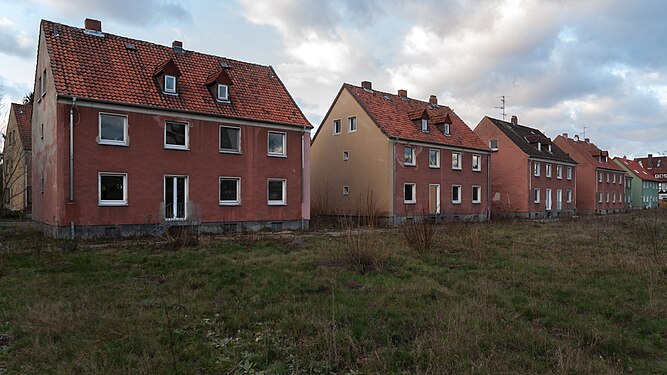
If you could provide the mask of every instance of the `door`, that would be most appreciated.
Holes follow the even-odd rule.
[[[165,204],[165,219],[170,220],[182,220],[186,219],[187,211],[187,176],[165,176],[164,200]]]
[[[551,210],[552,208],[552,189],[546,189],[546,195],[545,200],[546,210]]]
[[[440,213],[440,184],[430,184],[429,187],[429,214],[435,215]]]
[[[561,211],[562,209],[562,189],[557,189],[557,211]]]

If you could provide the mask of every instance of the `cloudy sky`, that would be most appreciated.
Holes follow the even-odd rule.
[[[375,89],[391,92],[406,88],[410,97],[426,100],[431,93],[437,95],[440,102],[453,108],[473,128],[485,114],[500,118],[500,96],[506,95],[508,115],[517,114],[520,123],[542,129],[550,138],[567,131],[571,136],[586,131],[591,140],[614,155],[636,156],[667,153],[667,26],[667,1],[575,0],[336,0],[233,0],[221,1],[141,0],[0,0],[0,81],[5,91],[3,122],[9,101],[17,101],[32,89],[40,18],[82,27],[85,17],[101,19],[104,31],[167,45],[176,39],[184,41],[184,48],[273,66],[311,122],[317,127],[343,82],[358,84],[363,80],[371,80]]]

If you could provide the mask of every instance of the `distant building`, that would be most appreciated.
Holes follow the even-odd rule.
[[[632,179],[631,191],[630,208],[638,209],[647,208],[658,208],[658,202],[659,183],[652,173],[650,173],[636,161],[628,159],[624,157],[615,157],[614,161],[624,169],[629,174]]]
[[[576,214],[576,162],[539,130],[519,124],[516,116],[512,116],[511,123],[486,116],[480,121],[474,131],[482,140],[487,141],[491,149],[491,208],[494,216],[516,216],[530,218],[538,218],[564,216],[570,216]]]
[[[2,174],[3,188],[3,207],[13,211],[20,211],[27,214],[31,212],[32,195],[31,180],[31,130],[32,104],[23,104],[11,103],[3,154]]]
[[[652,154],[648,154],[648,156],[644,158],[636,158],[633,160],[641,165],[650,173],[654,176],[656,180],[659,184],[659,199],[663,200],[667,200],[667,156],[653,156]]]

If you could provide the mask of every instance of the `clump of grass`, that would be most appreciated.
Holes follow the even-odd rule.
[[[384,269],[389,256],[389,252],[381,234],[376,229],[372,224],[364,227],[356,227],[353,219],[348,217],[342,217],[339,219],[342,229],[340,237],[341,249],[337,254],[338,262],[362,274],[372,271],[380,270]]]
[[[403,235],[409,247],[420,254],[425,254],[433,252],[436,248],[435,238],[436,230],[435,224],[430,219],[427,215],[419,215],[410,220],[405,222],[401,227]]]

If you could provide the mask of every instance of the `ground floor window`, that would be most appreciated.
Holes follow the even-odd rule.
[[[412,204],[416,203],[416,184],[414,183],[405,183],[404,186],[404,203],[408,204]]]
[[[241,179],[238,177],[220,177],[219,182],[219,205],[237,205],[241,203],[240,192]]]
[[[268,205],[286,205],[286,179],[269,179],[268,182],[267,195],[268,193]]]
[[[472,189],[472,203],[477,204],[481,203],[481,186],[473,186]]]
[[[127,205],[127,173],[112,173],[102,172],[98,174],[98,205],[111,206]]]
[[[456,204],[460,204],[461,202],[461,186],[459,185],[453,185],[452,188],[452,203]]]

